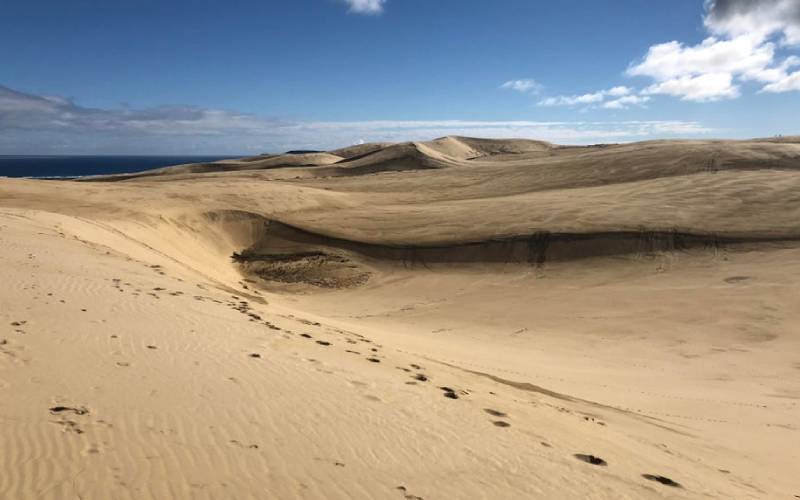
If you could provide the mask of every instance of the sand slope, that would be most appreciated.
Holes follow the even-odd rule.
[[[0,498],[712,498],[793,498],[800,490],[794,469],[798,459],[800,311],[800,145],[792,141],[680,141],[567,148],[537,141],[504,141],[451,137],[421,143],[364,145],[332,152],[260,157],[79,182],[0,179],[0,419]]]

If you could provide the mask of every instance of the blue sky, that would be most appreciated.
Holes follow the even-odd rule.
[[[541,1],[519,0],[413,0],[171,1],[114,2],[89,0],[32,2],[9,0],[0,9],[0,154],[176,153],[241,154],[297,148],[329,148],[361,141],[426,139],[448,134],[533,137],[564,143],[594,143],[670,137],[750,137],[800,133],[800,7],[800,0],[687,0]]]

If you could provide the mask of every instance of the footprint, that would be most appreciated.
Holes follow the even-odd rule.
[[[407,489],[405,486],[401,485],[402,486],[397,486],[396,489],[402,492],[406,500],[423,500],[423,498],[419,496],[415,495],[409,494]]]
[[[440,389],[444,391],[444,397],[452,399],[459,399],[459,397],[455,392],[454,390],[448,387],[440,387]]]
[[[748,281],[751,279],[749,276],[734,276],[723,279],[726,283],[733,284]]]
[[[253,449],[257,449],[260,447],[256,444],[252,444],[246,445],[242,443],[237,440],[230,440],[230,443],[241,448]]]
[[[77,415],[87,415],[90,411],[84,407],[74,407],[58,406],[54,406],[48,410],[53,414],[58,414],[66,412],[71,412]]]
[[[62,421],[52,422],[58,425],[62,426],[64,432],[71,432],[77,434],[83,434],[84,430],[79,427],[78,423],[70,420],[60,420]]]
[[[581,454],[572,455],[579,460],[583,461],[590,464],[600,466],[607,466],[607,462],[601,458],[593,455]]]
[[[420,374],[416,374],[414,378],[418,381],[428,381],[428,377],[426,375],[419,373]]]
[[[89,447],[85,449],[82,453],[84,456],[92,454],[97,454],[101,452],[98,446],[92,445],[89,446]]]
[[[648,480],[658,482],[664,485],[676,488],[681,488],[682,486],[678,483],[669,478],[664,476],[648,474],[642,474],[642,477]]]

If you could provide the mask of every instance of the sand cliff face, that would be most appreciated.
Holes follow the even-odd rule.
[[[330,152],[297,152],[70,182],[0,179],[0,401],[0,498],[593,498],[780,498],[800,494],[793,467],[798,458],[800,310],[800,144],[793,139],[744,141],[665,141],[569,148],[538,141],[448,137],[429,142],[361,145]]]

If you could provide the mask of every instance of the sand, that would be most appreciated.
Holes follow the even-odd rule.
[[[161,169],[150,173],[75,181],[0,179],[0,459],[0,498],[106,499],[221,498],[445,499],[462,498],[792,498],[800,494],[796,471],[800,450],[800,144],[796,139],[740,141],[665,141],[589,147],[563,147],[538,141],[504,141],[451,137],[423,143],[371,144],[329,152],[305,152]]]

